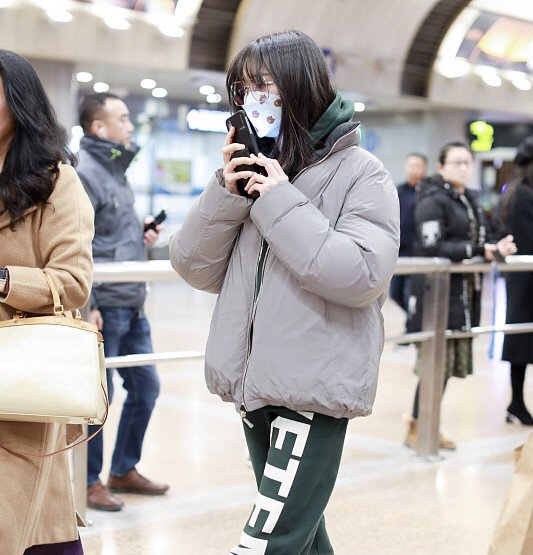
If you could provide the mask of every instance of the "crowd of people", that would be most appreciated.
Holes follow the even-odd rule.
[[[334,553],[324,523],[324,512],[336,480],[349,418],[371,414],[384,338],[382,308],[388,293],[404,311],[409,332],[421,329],[424,276],[392,277],[398,256],[441,256],[459,262],[476,257],[500,261],[510,254],[533,254],[533,136],[518,145],[514,173],[490,222],[469,184],[475,159],[469,145],[459,140],[442,145],[435,173],[427,176],[427,155],[413,152],[406,157],[406,182],[397,187],[379,159],[359,146],[360,122],[354,120],[354,105],[334,89],[321,51],[309,36],[295,30],[260,37],[241,50],[229,65],[226,82],[231,111],[243,110],[256,128],[258,152],[245,151],[230,128],[221,151],[223,161],[169,244],[171,265],[192,287],[218,294],[205,356],[207,388],[234,406],[241,417],[258,490],[255,506],[232,553],[236,555],[253,548],[264,554]],[[139,219],[125,171],[140,148],[132,142],[133,127],[125,101],[111,93],[87,94],[80,103],[79,117],[84,133],[77,160],[66,146],[67,138],[31,64],[16,53],[0,49],[0,241],[0,319],[9,320],[15,312],[48,313],[53,303],[43,271],[52,273],[68,310],[89,304],[89,318],[103,333],[106,356],[153,353],[150,326],[144,313],[145,283],[92,283],[92,263],[145,259],[145,248],[156,241],[162,228],[149,216]],[[0,551],[5,555],[82,555],[66,453],[43,459],[17,455],[1,444],[2,438],[10,438],[13,449],[61,450],[81,433],[78,428],[67,425],[0,421]],[[124,503],[120,493],[164,495],[170,487],[138,473],[144,437],[161,388],[154,364],[116,369],[126,393],[106,484],[101,478],[104,457],[102,432],[88,442],[88,505],[95,510],[120,511]],[[505,336],[503,359],[510,362],[512,397],[506,419],[533,425],[522,394],[527,364],[533,363],[533,333]],[[467,331],[479,323],[482,275],[467,273],[451,276],[448,329]],[[533,272],[508,274],[507,323],[532,322],[533,306],[525,301],[533,284]],[[472,338],[448,340],[443,390],[450,377],[465,377],[473,372]],[[416,448],[420,383],[415,393],[405,444]],[[274,505],[279,509],[267,523],[257,519],[257,512]],[[440,435],[440,448],[455,449],[455,442]],[[107,374],[110,403],[113,398],[113,368]],[[297,439],[288,442],[287,431]]]

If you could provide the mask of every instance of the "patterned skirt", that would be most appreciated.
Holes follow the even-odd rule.
[[[446,379],[453,376],[455,377],[464,378],[468,375],[473,373],[473,363],[472,338],[459,338],[457,339],[448,339],[446,343]],[[417,344],[417,358],[414,370],[415,374],[419,377],[420,365],[420,344]]]

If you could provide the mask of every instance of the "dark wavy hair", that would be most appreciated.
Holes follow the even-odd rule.
[[[8,148],[0,176],[0,215],[7,212],[10,217],[10,228],[14,231],[16,222],[23,220],[25,211],[31,207],[48,201],[59,175],[59,162],[69,162],[74,165],[76,159],[67,146],[67,132],[58,122],[55,112],[33,67],[25,58],[11,51],[0,49],[0,76],[2,80],[7,106],[14,119],[14,135]]]
[[[282,105],[282,115],[280,131],[281,149],[276,157],[286,172],[292,177],[312,161],[316,145],[310,134],[312,128],[335,99],[335,95],[323,54],[315,42],[307,35],[299,31],[292,30],[260,37],[242,49],[231,62],[226,79],[226,84],[232,112],[240,108],[234,104],[231,94],[231,83],[244,80],[259,84],[263,82],[262,74],[266,70],[272,77],[279,91]]]

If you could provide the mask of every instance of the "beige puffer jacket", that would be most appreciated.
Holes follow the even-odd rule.
[[[383,319],[381,309],[397,258],[399,246],[399,209],[396,191],[389,174],[373,155],[358,147],[359,131],[353,124],[344,124],[330,133],[323,158],[301,172],[293,181],[278,184],[254,202],[228,192],[224,187],[222,172],[218,170],[188,215],[182,227],[170,240],[170,256],[173,267],[192,287],[219,294],[212,320],[206,353],[205,369],[208,388],[226,401],[232,401],[241,414],[271,405],[341,417],[365,416],[370,413],[375,396],[379,363],[384,341]],[[268,246],[263,264],[258,264],[263,237]]]

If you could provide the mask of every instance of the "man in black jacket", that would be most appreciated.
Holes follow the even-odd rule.
[[[427,159],[423,154],[417,153],[412,153],[407,156],[405,163],[405,170],[407,181],[397,186],[398,195],[400,207],[400,243],[399,256],[414,256],[413,248],[416,241],[417,235],[414,212],[415,206],[415,188],[418,182],[425,176],[427,167]],[[407,313],[408,311],[408,302],[411,292],[411,276],[407,275],[394,275],[391,281],[389,292],[390,297]]]
[[[157,225],[156,230],[145,228],[154,218],[148,217],[142,225],[134,210],[134,196],[125,175],[126,170],[140,148],[130,142],[133,129],[126,104],[117,96],[107,93],[88,94],[80,103],[79,118],[85,134],[81,141],[77,171],[95,211],[95,234],[93,242],[93,259],[98,262],[145,260],[144,246],[156,242],[161,227]],[[135,467],[140,460],[144,436],[161,386],[154,364],[117,369],[127,393],[119,424],[108,484],[104,485],[99,478],[103,460],[103,432],[88,442],[88,507],[100,510],[119,511],[124,503],[111,492],[157,495],[165,493],[170,486],[152,481],[138,473]],[[148,354],[153,352],[149,324],[143,309],[147,285],[143,282],[99,283],[93,285],[89,319],[102,330],[106,357],[131,354]],[[113,369],[108,369],[108,386],[110,403],[113,395]]]

